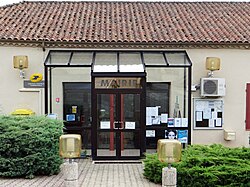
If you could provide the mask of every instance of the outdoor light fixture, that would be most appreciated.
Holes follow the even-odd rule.
[[[20,71],[20,76],[21,78],[25,78],[25,74],[23,70],[24,69],[28,68],[28,56],[13,56],[13,64],[14,68],[21,70]]]
[[[159,139],[157,143],[157,152],[159,161],[168,163],[168,167],[166,167],[162,168],[162,186],[165,187],[169,186],[174,187],[178,186],[177,185],[177,172],[176,168],[171,167],[171,163],[180,161],[181,159],[181,151],[182,147],[181,146],[181,142],[177,140],[171,139]]]
[[[206,69],[211,71],[208,73],[208,76],[211,77],[213,76],[213,71],[218,70],[220,70],[220,58],[216,57],[207,57],[206,60]]]
[[[81,153],[81,135],[77,134],[67,134],[65,135],[61,135],[60,138],[60,146],[59,148],[60,156],[64,158],[68,158],[70,159],[80,157]]]
[[[158,159],[162,162],[166,162],[170,164],[174,162],[176,162],[180,161],[181,157],[181,142],[177,140],[171,139],[159,139],[157,145],[157,149]]]

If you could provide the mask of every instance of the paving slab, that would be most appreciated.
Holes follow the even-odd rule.
[[[85,159],[76,159],[75,162],[78,162],[78,170],[79,176],[78,181],[79,187],[160,187],[160,184],[155,184],[151,182],[144,178],[143,173],[143,164],[139,161],[108,161],[94,162],[89,158]],[[64,181],[63,170],[58,175],[48,176],[37,176],[33,179],[28,179],[18,178],[12,179],[0,178],[0,187],[65,187]]]

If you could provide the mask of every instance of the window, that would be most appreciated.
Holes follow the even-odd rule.
[[[151,122],[146,122],[146,148],[149,149],[154,149],[154,151],[157,147],[157,143],[158,139],[166,138],[165,137],[165,133],[167,128],[167,124],[160,119],[161,114],[169,114],[169,101],[170,83],[162,83],[164,82],[159,83],[155,82],[153,83],[148,82],[147,84],[146,91],[146,101],[147,111],[151,109],[152,109],[152,113],[156,108],[158,114],[155,114],[154,118],[149,117],[151,116],[146,116],[146,118],[150,118]],[[149,151],[148,149],[147,152]]]
[[[82,144],[83,148],[91,148],[91,125],[90,121],[91,113],[91,83],[73,82],[64,82],[63,85],[63,93],[64,97],[63,104],[63,118],[65,121],[65,133],[70,133],[81,134],[82,138]]]
[[[91,92],[90,83],[76,83],[73,82],[69,83],[65,83],[63,84],[64,94],[64,120],[68,122],[79,122],[85,126],[89,126],[89,119],[91,115]]]
[[[147,83],[146,92],[146,106],[149,107],[153,107],[158,106],[160,107],[159,110],[160,113],[169,113],[169,91],[170,83]]]

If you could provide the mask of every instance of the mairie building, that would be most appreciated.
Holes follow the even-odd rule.
[[[250,2],[104,2],[65,2],[25,1],[0,7],[0,88],[0,114],[4,115],[33,113],[64,121],[65,133],[81,134],[82,140],[82,149],[87,150],[93,159],[139,159],[145,153],[156,152],[158,139],[178,139],[184,147],[191,144],[222,144],[229,147],[249,147],[250,111]]]

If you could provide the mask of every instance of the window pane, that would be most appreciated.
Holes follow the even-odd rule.
[[[65,127],[64,132],[74,134],[80,134],[82,139],[82,147],[83,149],[87,149],[91,148],[91,130],[90,132],[91,126],[90,120],[91,114],[91,83],[75,82],[66,82],[68,83],[63,83],[63,118],[65,121]]]
[[[69,61],[70,56],[71,52],[51,52],[50,55],[50,62],[49,60],[48,64],[55,65],[67,65],[67,64]]]
[[[186,58],[186,54],[185,53],[177,52],[179,53],[174,52],[172,53],[165,53],[167,60],[170,65],[188,65],[189,63]]]
[[[169,113],[169,84],[167,83],[147,83],[147,91],[146,95],[147,107],[151,107],[160,106],[159,111],[159,113]]]
[[[120,72],[144,72],[144,68],[142,63],[140,53],[120,53],[119,64]]]
[[[167,65],[163,55],[163,53],[143,53],[145,65]]]
[[[89,120],[91,115],[91,94],[90,83],[76,83],[70,82],[72,83],[64,83],[64,115],[63,119],[69,122],[78,122],[82,125],[87,127],[91,125],[90,124]],[[72,115],[72,118],[70,118],[70,115]]]
[[[169,114],[169,103],[170,83],[165,83],[163,82],[159,83],[155,83],[149,82],[147,83],[146,94],[146,106],[149,107],[158,107],[158,116],[147,116],[146,118],[152,118],[151,120],[152,124],[146,126],[146,134],[153,134],[153,136],[147,136],[146,139],[146,144],[147,152],[151,152],[150,151],[150,149],[154,149],[152,150],[154,152],[157,147],[157,143],[158,139],[162,139],[165,138],[165,131],[164,126],[167,124],[162,123],[160,118],[159,121],[161,123],[158,123],[153,120],[152,119],[154,118],[157,119],[157,117],[161,116],[161,114]]]
[[[92,61],[93,53],[91,52],[74,52],[70,63],[72,65],[91,65]]]
[[[93,71],[96,72],[117,72],[117,53],[96,53],[95,63],[94,66]]]

